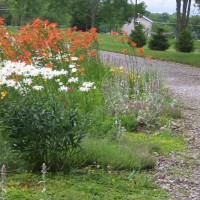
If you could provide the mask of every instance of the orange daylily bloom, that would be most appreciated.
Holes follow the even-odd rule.
[[[117,41],[121,41],[122,39],[122,37],[117,37],[116,39]]]
[[[48,63],[47,66],[47,68],[53,68],[53,67],[52,63]]]
[[[137,43],[132,41],[130,43],[132,47],[136,47],[137,45]]]
[[[128,53],[128,49],[126,49],[128,48],[124,49],[123,48],[122,53]]]
[[[89,56],[93,57],[96,56],[96,50],[92,50],[94,51],[89,52]]]
[[[146,59],[151,60],[152,58],[152,56],[146,56]]]
[[[82,55],[78,57],[78,61],[83,61],[85,57],[83,56],[85,55]]]
[[[78,70],[79,72],[83,72],[84,70],[84,68],[79,68]]]
[[[0,25],[3,24],[4,24],[4,19],[2,18],[0,18]]]
[[[138,48],[136,51],[138,52],[140,56],[144,56],[144,52],[143,48]]]
[[[111,32],[112,37],[113,36],[117,36],[119,34],[116,32]]]
[[[74,57],[77,57],[80,53],[84,56],[79,56],[78,61],[82,61],[86,52],[90,52],[89,55],[94,56],[96,55],[96,51],[92,51],[90,50],[95,42],[97,41],[97,33],[95,28],[91,28],[91,30],[87,32],[79,32],[75,31],[78,27],[69,28],[64,32],[60,29],[57,28],[57,24],[53,23],[49,23],[48,20],[44,21],[38,18],[31,24],[20,28],[19,32],[15,34],[11,34],[7,29],[0,25],[1,33],[0,42],[2,51],[4,56],[5,60],[18,61],[23,61],[30,65],[33,61],[33,57],[40,57],[46,63],[48,63],[48,59],[51,55],[60,53],[61,52],[66,53],[66,51],[73,53]],[[0,18],[0,24],[3,24],[4,19]],[[51,62],[46,66],[52,67]],[[67,62],[68,62],[67,58],[63,58]]]
[[[127,32],[123,30],[122,29],[121,34],[126,35],[127,35]]]
[[[130,37],[126,36],[125,35],[124,40],[128,41],[130,39],[128,38]]]

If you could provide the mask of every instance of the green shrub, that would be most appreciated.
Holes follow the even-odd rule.
[[[145,35],[143,31],[143,26],[141,24],[137,24],[139,25],[135,26],[135,30],[132,31],[129,37],[130,42],[133,41],[131,42],[135,42],[138,44],[135,46],[140,47],[144,47],[142,46],[146,45],[146,40],[147,40]]]
[[[190,31],[186,29],[184,29],[179,35],[176,42],[176,49],[177,51],[184,52],[188,53],[193,51],[194,49],[194,42],[192,38],[192,35]]]
[[[52,94],[52,97],[47,96],[37,95],[39,93],[32,93],[21,98],[17,98],[17,96],[11,101],[1,101],[1,109],[0,113],[8,127],[9,141],[12,148],[18,152],[20,158],[24,159],[29,165],[29,169],[33,171],[41,171],[41,163],[45,162],[48,167],[49,171],[67,171],[70,167],[69,158],[79,149],[81,141],[84,135],[86,119],[81,118],[77,107],[68,107],[65,99],[61,102],[58,96]]]
[[[158,28],[156,34],[153,35],[151,41],[150,39],[148,47],[153,50],[165,51],[165,50],[169,48],[169,46],[170,46],[166,37],[163,33],[164,33],[164,29],[162,28]]]

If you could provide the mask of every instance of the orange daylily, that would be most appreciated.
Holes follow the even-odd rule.
[[[138,48],[136,51],[138,52],[140,56],[144,56],[144,52],[143,48]]]
[[[121,41],[122,39],[122,37],[117,37],[116,39],[117,41]]]
[[[96,50],[92,50],[94,51],[89,52],[89,56],[93,57],[96,56]]]
[[[78,70],[79,72],[83,72],[84,70],[84,68],[79,68]]]
[[[82,55],[78,57],[78,61],[83,61],[85,57],[83,56],[85,55]]]
[[[4,19],[2,18],[0,18],[0,25],[3,24],[4,24]]]
[[[126,35],[127,35],[127,32],[123,30],[122,29],[121,34]]]
[[[123,48],[122,53],[128,53],[128,49],[126,49],[128,48],[124,49]]]
[[[130,44],[132,47],[136,47],[137,45],[137,43],[132,41],[131,40]]]
[[[117,36],[119,34],[116,32],[111,32],[112,37],[113,36]]]
[[[152,58],[152,56],[146,56],[146,59],[151,60]]]
[[[53,68],[53,67],[52,63],[48,63],[47,66],[47,68]]]

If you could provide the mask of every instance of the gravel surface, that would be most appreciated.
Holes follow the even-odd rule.
[[[101,58],[106,62],[108,62],[114,66],[125,66],[129,67],[130,60],[133,59],[137,63],[137,67],[142,68],[151,66],[158,69],[158,70],[166,84],[166,85],[172,92],[180,104],[183,112],[183,119],[177,122],[182,129],[182,133],[188,145],[186,152],[171,153],[167,156],[159,156],[157,164],[155,174],[157,184],[170,192],[170,199],[183,200],[200,200],[200,68],[196,68],[191,66],[170,62],[154,60],[148,61],[148,62],[140,58],[130,58],[120,54],[101,51]]]

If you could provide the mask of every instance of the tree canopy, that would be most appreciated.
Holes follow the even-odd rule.
[[[26,23],[31,21],[36,18],[46,19],[52,22],[57,22],[59,26],[77,26],[79,29],[86,30],[92,27],[100,28],[102,26],[106,26],[108,30],[114,30],[120,28],[123,24],[131,19],[134,15],[135,5],[131,4],[128,0],[55,0],[57,1],[51,0],[12,0],[0,0],[0,8],[6,8],[6,10],[0,10],[0,17],[5,18],[5,22],[9,25],[15,25],[20,26]],[[142,3],[137,4],[137,13],[144,14],[145,10],[145,5],[142,1]]]

